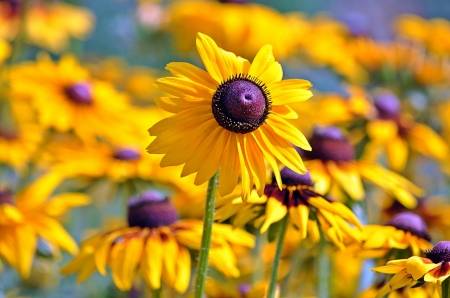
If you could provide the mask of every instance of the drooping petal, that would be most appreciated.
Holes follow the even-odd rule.
[[[292,125],[282,118],[276,115],[273,115],[266,120],[266,121],[274,130],[277,134],[292,143],[292,144],[305,150],[311,150],[311,147],[305,136],[297,129]]]
[[[178,244],[178,250],[177,269],[177,273],[174,287],[177,292],[182,293],[186,292],[187,288],[189,287],[191,267],[191,257],[188,249]]]
[[[309,214],[309,207],[303,204],[293,207],[289,208],[289,213],[291,218],[300,231],[301,239],[305,239],[307,235],[307,226]]]
[[[141,261],[141,266],[142,274],[145,280],[149,286],[153,289],[159,289],[161,286],[161,278],[163,263],[163,249],[159,233],[152,231],[146,242],[144,249],[143,254]]]
[[[278,200],[269,198],[267,202],[265,215],[266,213],[266,218],[260,230],[262,234],[263,233],[266,232],[272,223],[280,221],[286,215],[288,211],[286,206],[285,206],[279,201]]]
[[[238,152],[237,147],[236,134],[230,133],[228,141],[223,151],[223,157],[221,166],[220,170],[221,172],[219,178],[219,192],[221,196],[224,196],[231,193],[235,189],[240,172],[240,168]]]

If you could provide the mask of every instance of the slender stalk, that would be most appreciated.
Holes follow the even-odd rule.
[[[289,216],[288,214],[282,219],[278,234],[277,244],[276,245],[276,250],[271,273],[268,293],[267,296],[269,298],[274,298],[275,296],[277,283],[277,279],[278,269],[281,257],[282,252],[282,248],[287,228]]]
[[[329,283],[330,279],[330,260],[327,254],[326,247],[327,243],[325,239],[325,236],[321,230],[321,238],[319,243],[319,247],[317,259],[317,271],[318,277],[317,286],[318,284],[317,293],[317,298],[326,298],[330,297],[329,289],[330,285]]]
[[[444,280],[441,285],[442,291],[442,298],[450,298],[450,278],[448,278]]]
[[[216,190],[218,181],[219,171],[217,171],[215,175],[210,178],[208,185],[207,193],[206,197],[202,239],[196,276],[195,294],[195,298],[203,298],[206,278],[207,277],[208,259],[210,246],[212,233],[212,227],[214,219],[215,200],[216,194]]]
[[[163,297],[161,295],[162,291],[162,287],[161,287],[157,289],[151,289],[151,295],[152,293],[151,297],[154,298],[159,298]]]
[[[259,230],[260,229],[254,229],[254,233],[252,234],[256,235],[256,241],[255,246],[252,253],[253,261],[254,270],[252,272],[251,282],[254,284],[259,281],[263,279],[264,275],[264,262],[261,261],[262,249],[264,245],[265,239],[265,235],[261,234]]]

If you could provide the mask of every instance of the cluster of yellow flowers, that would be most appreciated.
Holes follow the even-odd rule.
[[[450,21],[443,19],[426,19],[413,15],[398,15],[392,25],[395,33],[390,42],[373,39],[367,16],[352,13],[342,22],[323,13],[310,17],[300,12],[282,13],[273,8],[241,0],[227,1],[139,1],[134,8],[140,33],[133,42],[151,42],[151,66],[132,66],[125,58],[84,56],[79,46],[93,31],[95,19],[103,17],[83,7],[59,2],[0,0],[0,297],[63,296],[70,290],[77,297],[116,297],[125,290],[130,297],[210,297],[214,298],[287,297],[450,297],[450,195],[447,181],[450,174],[450,59]],[[171,63],[159,70],[158,61],[192,61]],[[326,75],[324,82],[318,82],[317,70]],[[375,272],[395,275],[390,280]]]

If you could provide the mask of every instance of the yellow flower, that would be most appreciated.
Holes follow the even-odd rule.
[[[403,288],[392,291],[384,297],[391,298],[439,298],[441,297],[437,288],[435,284],[427,284],[416,288]],[[357,298],[372,298],[376,296],[383,284],[376,285],[371,287],[363,291]]]
[[[127,100],[126,96],[117,92],[107,83],[91,79],[87,71],[79,65],[75,57],[71,55],[65,55],[57,63],[52,61],[48,55],[39,55],[36,62],[29,62],[16,66],[12,71],[11,87],[14,95],[29,100],[38,113],[40,123],[45,127],[53,128],[59,132],[67,132],[71,130],[83,140],[87,142],[92,140],[97,136],[113,138],[119,129],[124,118],[121,114],[127,112]]]
[[[374,268],[371,270],[378,272],[388,274],[394,274],[390,281],[379,291],[376,297],[382,297],[391,291],[397,289],[407,286],[419,286],[424,283],[435,283],[440,284],[450,276],[450,241],[441,241],[434,246],[433,249],[426,251],[426,258],[415,256],[409,258],[390,261],[384,266]]]
[[[295,50],[296,40],[295,31],[288,17],[270,7],[254,3],[239,4],[235,3],[220,3],[216,1],[178,1],[168,7],[167,11],[168,21],[166,29],[173,35],[176,48],[181,52],[191,51],[194,47],[193,41],[198,31],[202,32],[211,37],[221,46],[245,58],[253,57],[263,45],[270,44],[274,46],[274,54],[280,59],[284,59]]]
[[[71,193],[62,193],[51,196],[54,190],[61,181],[61,177],[52,173],[42,177],[22,190],[14,196],[7,191],[0,191],[0,258],[6,261],[10,266],[15,268],[23,279],[28,278],[30,271],[37,244],[38,237],[42,239],[55,248],[60,248],[72,254],[76,253],[78,249],[75,242],[56,219],[56,218],[64,213],[71,208],[85,205],[89,203],[89,199],[85,194]]]
[[[29,42],[36,45],[47,49],[53,52],[59,53],[67,48],[71,37],[79,39],[83,39],[89,34],[92,29],[95,18],[91,11],[85,8],[75,6],[61,2],[51,3],[39,2],[31,7],[27,12],[25,25],[26,35]]]
[[[401,103],[395,95],[383,92],[377,95],[374,100],[374,104],[377,111],[377,117],[367,123],[366,129],[369,140],[364,149],[363,159],[374,160],[381,154],[386,155],[388,162],[390,168],[399,172],[403,170],[407,163],[410,151],[414,151],[437,160],[438,162],[442,162],[447,159],[449,150],[445,140],[429,127],[423,124],[417,123],[408,115],[401,113]]]
[[[86,240],[82,243],[80,253],[68,264],[62,270],[63,274],[79,273],[77,281],[81,282],[85,280],[97,269],[102,275],[107,275],[106,266],[111,269],[113,281],[120,290],[129,290],[132,286],[134,278],[138,272],[152,289],[157,289],[161,287],[161,279],[166,284],[180,293],[184,293],[190,285],[191,259],[189,248],[199,250],[202,231],[202,220],[179,220],[177,212],[171,203],[160,194],[154,191],[148,191],[137,197],[131,199],[128,204],[128,226],[109,231]],[[249,247],[254,245],[253,236],[243,230],[235,229],[227,225],[214,225],[210,255],[211,264],[228,276],[238,276],[237,261],[230,245],[234,244]]]
[[[317,127],[310,141],[313,149],[311,152],[301,152],[314,183],[317,192],[323,194],[330,193],[339,198],[343,198],[344,194],[348,195],[351,199],[360,200],[364,198],[365,192],[362,182],[363,179],[379,187],[394,197],[404,205],[409,208],[414,208],[417,204],[415,196],[422,196],[422,190],[417,187],[407,179],[372,162],[354,160],[355,154],[354,148],[345,137],[342,131],[336,127],[328,126],[330,127]]]
[[[404,250],[409,248],[414,256],[419,256],[423,252],[432,247],[428,233],[426,224],[420,216],[409,212],[402,212],[393,217],[393,218],[382,226],[380,225],[367,225],[363,227],[363,232],[361,248],[357,250],[356,254],[361,257],[371,258],[384,257],[391,249],[397,249]]]
[[[237,226],[242,226],[255,219],[255,226],[261,225],[260,231],[263,233],[267,231],[270,225],[281,220],[288,214],[298,229],[302,239],[306,238],[308,232],[315,243],[320,238],[318,227],[322,228],[326,236],[335,244],[342,249],[344,249],[343,241],[345,236],[360,241],[360,235],[358,231],[349,225],[349,223],[361,229],[361,226],[358,220],[351,210],[341,203],[328,200],[315,192],[311,179],[309,174],[300,175],[285,167],[281,172],[281,178],[283,182],[281,191],[275,181],[265,187],[264,194],[261,198],[254,192],[247,202],[243,202],[241,198],[231,199],[226,197],[218,200],[218,207],[216,213],[216,219],[223,221],[233,216],[232,223]],[[314,219],[310,219],[310,214],[314,214]]]
[[[252,64],[246,60],[219,48],[211,38],[199,33],[197,39],[197,48],[207,72],[187,63],[171,63],[166,67],[175,76],[157,80],[157,86],[172,96],[156,99],[158,105],[165,110],[176,114],[159,122],[149,129],[150,134],[157,137],[148,147],[149,153],[165,154],[161,163],[162,167],[184,164],[182,177],[196,172],[195,184],[200,185],[207,181],[220,169],[219,184],[219,193],[223,196],[229,194],[235,189],[239,175],[241,178],[244,200],[248,198],[252,189],[255,184],[259,194],[262,195],[266,179],[265,158],[273,169],[277,182],[281,186],[278,162],[282,163],[299,173],[304,173],[306,170],[300,157],[291,144],[310,150],[309,145],[302,133],[285,120],[298,116],[287,105],[291,103],[306,100],[312,95],[308,89],[311,85],[308,81],[296,79],[282,80],[282,67],[274,58],[271,45],[264,46],[257,54]]]

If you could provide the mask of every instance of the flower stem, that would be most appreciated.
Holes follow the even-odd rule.
[[[269,288],[267,296],[269,298],[274,298],[275,296],[276,291],[277,279],[278,269],[281,257],[282,252],[282,248],[287,228],[288,220],[289,216],[288,214],[282,219],[278,234],[278,238],[277,242],[275,255],[273,263],[273,265],[270,278]]]
[[[151,289],[151,295],[152,293],[151,297],[154,298],[161,298],[162,287],[161,287],[157,289]]]
[[[321,231],[321,238],[319,243],[319,247],[317,259],[317,271],[318,277],[317,286],[318,284],[317,293],[317,298],[326,298],[330,297],[329,295],[330,267],[330,260],[327,254],[326,249],[327,241],[326,243],[325,235]]]
[[[205,205],[205,212],[204,217],[202,239],[198,265],[196,275],[195,298],[203,298],[206,278],[207,277],[208,259],[210,246],[212,233],[212,227],[214,219],[215,200],[219,171],[217,171],[215,175],[211,177],[209,181],[208,186]]]
[[[450,278],[448,278],[444,280],[441,285],[442,291],[442,298],[450,298]]]

